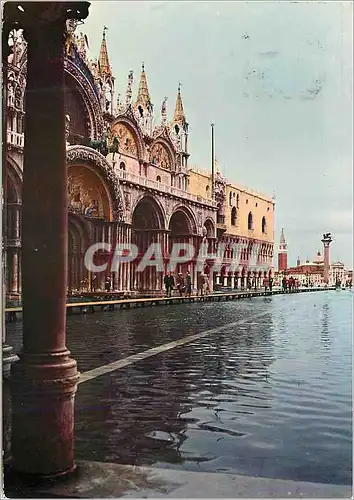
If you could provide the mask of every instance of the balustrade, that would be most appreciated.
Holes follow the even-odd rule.
[[[12,145],[23,148],[24,146],[24,134],[20,134],[9,130],[7,132],[7,142]]]
[[[116,174],[120,179],[134,183],[143,186],[167,193],[177,197],[183,198],[192,201],[200,203],[204,203],[216,206],[216,204],[214,201],[195,195],[186,192],[178,188],[164,184],[151,179],[124,171],[125,170],[116,169]]]

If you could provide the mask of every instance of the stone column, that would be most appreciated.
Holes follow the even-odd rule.
[[[17,294],[18,292],[18,249],[16,248],[12,248],[12,252],[11,275],[10,294]]]
[[[74,397],[79,376],[75,360],[70,358],[70,353],[66,347],[66,304],[68,220],[67,213],[67,172],[65,142],[64,96],[64,61],[65,23],[70,5],[75,17],[86,8],[86,18],[88,7],[84,1],[73,4],[42,2],[30,2],[24,6],[27,25],[24,33],[28,43],[27,54],[26,120],[25,129],[22,230],[23,331],[23,348],[19,360],[12,365],[12,464],[17,471],[42,477],[51,477],[65,474],[74,469]]]
[[[329,283],[329,277],[330,259],[329,248],[332,241],[331,234],[327,233],[323,235],[323,239],[321,240],[324,246],[324,274],[323,272],[324,283],[327,284]]]
[[[126,291],[130,291],[131,289],[131,271],[133,268],[134,263],[126,263],[125,266],[126,270],[125,275]],[[126,226],[126,242],[131,243],[132,241],[132,237],[131,230],[132,232],[131,226]]]
[[[2,168],[2,223],[0,226],[0,238],[2,243],[1,256],[2,275],[0,297],[1,302],[0,307],[0,315],[2,339],[2,372],[5,379],[9,376],[12,363],[18,359],[13,353],[13,348],[6,343],[5,311],[6,305],[6,292],[8,284],[6,280],[7,272],[7,240],[6,236],[7,228],[7,210],[6,206],[7,192],[6,145],[7,147],[7,102],[8,98],[7,91],[7,85],[8,81],[7,76],[8,69],[7,58],[11,51],[8,44],[9,34],[12,28],[9,23],[3,22],[2,43],[2,125],[2,151],[3,155]]]

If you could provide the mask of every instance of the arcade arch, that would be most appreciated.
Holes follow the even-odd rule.
[[[4,239],[6,259],[6,273],[5,277],[6,283],[6,294],[11,298],[18,298],[21,292],[21,264],[20,260],[21,252],[21,239],[20,229],[22,189],[22,174],[17,164],[11,159],[7,158],[5,164],[3,184],[5,203],[3,215]]]
[[[146,267],[141,273],[137,270],[140,260],[142,259],[150,245],[154,243],[159,243],[162,249],[164,248],[166,235],[164,222],[165,216],[162,208],[154,197],[146,195],[139,199],[133,210],[132,221],[132,243],[138,247],[138,258],[132,263],[131,288],[136,291],[153,293],[161,290],[162,286],[162,273],[154,266]]]
[[[69,212],[68,217],[68,279],[67,283],[68,293],[69,294],[83,290],[91,291],[91,275],[88,270],[85,269],[84,260],[85,252],[89,246],[90,242],[89,231],[87,224],[83,218],[78,215]]]

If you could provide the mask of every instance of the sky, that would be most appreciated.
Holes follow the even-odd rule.
[[[128,72],[134,70],[134,90],[136,95],[142,65],[144,61],[151,98],[158,123],[163,99],[168,96],[167,106],[169,117],[173,116],[178,83],[181,82],[184,107],[189,127],[190,164],[205,170],[211,166],[211,123],[215,123],[216,154],[223,175],[233,181],[275,197],[275,247],[277,251],[282,227],[288,244],[288,264],[294,266],[298,255],[302,261],[313,258],[318,250],[322,250],[322,233],[332,232],[331,260],[341,260],[349,267],[353,268],[352,127],[352,4],[348,2],[218,2],[184,2],[92,1],[88,19],[77,29],[88,34],[90,56],[98,57],[104,25],[108,28],[106,36],[110,61],[114,75],[116,92],[125,96]]]

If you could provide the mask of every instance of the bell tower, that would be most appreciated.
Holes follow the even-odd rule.
[[[284,228],[282,228],[279,247],[278,254],[278,272],[281,272],[287,269],[287,245],[284,234]]]

